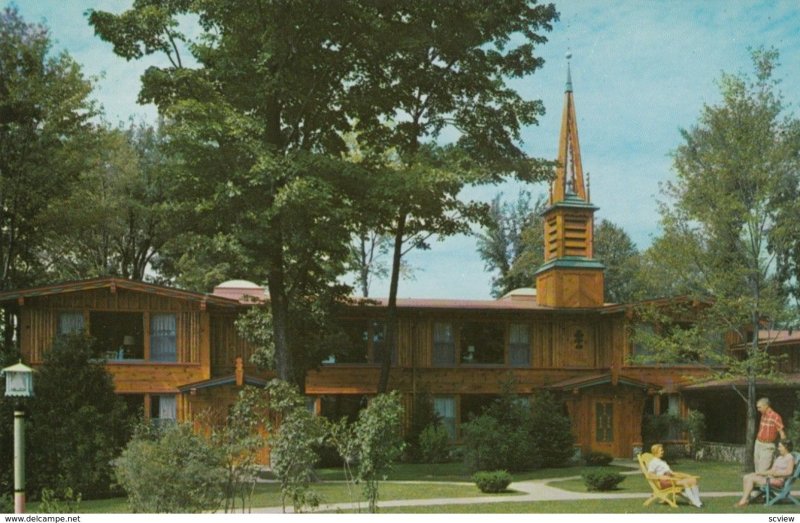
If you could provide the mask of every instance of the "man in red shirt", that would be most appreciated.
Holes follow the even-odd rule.
[[[770,469],[773,462],[778,434],[782,440],[786,438],[783,421],[780,415],[770,407],[770,403],[768,398],[762,398],[757,401],[756,407],[761,415],[761,418],[754,448],[754,455],[755,473],[761,473]]]

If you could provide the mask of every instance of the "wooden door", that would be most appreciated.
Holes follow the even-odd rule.
[[[610,454],[615,456],[615,437],[616,433],[615,412],[615,406],[613,400],[605,398],[592,398],[592,449]]]

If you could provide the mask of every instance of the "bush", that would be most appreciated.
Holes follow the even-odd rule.
[[[111,464],[119,455],[131,434],[131,424],[124,401],[114,391],[113,379],[101,360],[97,360],[98,349],[94,340],[81,334],[57,336],[52,348],[45,355],[44,364],[37,370],[35,395],[30,402],[27,428],[28,447],[36,451],[30,452],[27,464],[28,491],[36,494],[45,488],[64,493],[67,487],[81,493],[84,499],[104,497],[112,493],[114,471]]]
[[[40,502],[37,512],[44,513],[78,513],[81,500],[81,493],[75,495],[71,488],[66,488],[59,497],[52,489],[42,489],[41,493]]]
[[[440,424],[431,424],[424,429],[419,435],[418,450],[421,462],[426,463],[441,463],[447,461],[449,453],[449,436],[447,430]]]
[[[428,426],[441,424],[441,418],[435,413],[432,396],[426,391],[422,391],[414,395],[413,406],[411,414],[411,419],[409,428],[405,435],[405,455],[404,459],[413,463],[425,462],[420,445],[420,440],[422,433]]]
[[[224,496],[222,485],[226,476],[221,452],[208,443],[204,438],[194,433],[190,424],[176,424],[165,428],[157,438],[134,436],[116,463],[116,475],[119,483],[127,493],[131,511],[137,513],[194,513],[217,509],[220,505]]]
[[[473,475],[472,479],[483,493],[498,493],[505,492],[507,488],[512,481],[512,477],[506,470],[498,470],[496,471],[488,471],[478,472]]]
[[[502,424],[497,418],[488,413],[477,417],[471,421],[462,425],[464,462],[471,471],[504,469],[515,471],[529,469],[532,464],[532,453],[527,420],[511,426]]]
[[[582,474],[582,478],[586,486],[588,491],[607,491],[616,489],[618,484],[626,478],[617,472],[598,471],[596,472],[590,472]]]
[[[533,454],[539,462],[535,464],[540,467],[555,467],[564,466],[573,456],[575,439],[572,433],[572,426],[569,418],[561,413],[562,407],[549,392],[542,392],[535,395],[531,402],[531,431]]]
[[[613,457],[606,453],[594,451],[591,451],[584,454],[584,460],[587,466],[592,466],[592,467],[609,465],[613,461]]]

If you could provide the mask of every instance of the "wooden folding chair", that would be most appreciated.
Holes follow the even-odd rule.
[[[681,478],[669,476],[658,476],[647,471],[650,461],[655,457],[649,453],[642,453],[637,456],[641,471],[652,490],[652,495],[644,502],[643,506],[648,506],[654,501],[659,500],[660,502],[669,504],[672,508],[677,508],[677,496],[683,494],[684,486],[676,484]],[[663,488],[660,481],[665,481],[669,482],[669,486]]]
[[[780,488],[772,487],[768,483],[761,487],[761,491],[765,494],[765,505],[773,505],[782,500],[788,500],[797,505],[800,505],[800,500],[794,497],[791,492],[794,481],[800,477],[800,452],[793,452],[795,465],[793,474],[784,481],[784,485]]]

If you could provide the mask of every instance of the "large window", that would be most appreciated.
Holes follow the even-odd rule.
[[[435,323],[433,331],[433,349],[432,362],[433,366],[455,366],[455,343],[452,323]]]
[[[450,440],[456,440],[456,405],[455,398],[451,396],[438,396],[433,398],[434,412],[441,420],[442,424],[448,433]]]
[[[504,332],[503,325],[499,323],[481,322],[469,322],[461,324],[460,333],[461,364],[497,364],[501,365],[505,363],[504,352]]]
[[[90,333],[98,342],[105,352],[107,358],[120,360],[144,358],[143,327],[143,314],[126,312],[90,312]]]
[[[528,324],[511,323],[509,327],[509,362],[511,366],[518,367],[525,367],[530,366],[531,362],[530,343],[530,332]]]
[[[380,321],[358,320],[348,320],[341,324],[343,336],[340,345],[334,353],[322,363],[327,364],[368,364],[381,364],[384,352],[388,349],[386,324]],[[397,363],[397,356],[396,351],[392,355],[392,363]]]
[[[177,331],[176,318],[175,314],[152,314],[150,318],[150,360],[162,362],[177,362]]]
[[[63,312],[58,314],[58,323],[57,332],[59,335],[74,334],[81,332],[84,328],[84,318],[82,312]]]

